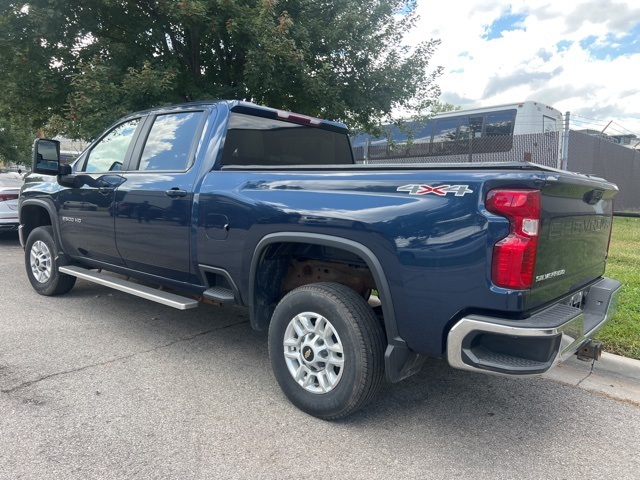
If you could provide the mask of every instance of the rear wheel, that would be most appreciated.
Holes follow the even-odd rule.
[[[269,330],[269,352],[274,373],[282,389],[291,402],[306,413],[325,419],[336,419],[347,416],[361,408],[374,398],[380,387],[383,378],[385,338],[384,331],[372,309],[360,295],[347,287],[334,283],[319,283],[300,287],[292,291],[283,298],[274,311]]]
[[[76,277],[59,273],[55,264],[56,247],[53,237],[53,231],[51,226],[43,226],[35,229],[30,233],[25,246],[25,264],[28,277],[30,282],[33,287],[39,294],[47,296],[59,295],[68,292],[75,285]]]

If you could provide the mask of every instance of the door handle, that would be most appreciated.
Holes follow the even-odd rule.
[[[98,191],[103,195],[108,195],[113,194],[114,190],[115,192],[116,185],[113,184],[101,177],[97,179],[98,187]]]
[[[172,198],[183,197],[185,197],[187,194],[186,190],[179,189],[178,187],[174,187],[169,190],[165,191],[165,195]]]

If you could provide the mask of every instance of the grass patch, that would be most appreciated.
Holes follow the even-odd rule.
[[[623,285],[618,304],[616,315],[597,335],[595,339],[603,343],[605,351],[632,358],[640,359],[640,218],[614,217],[613,231],[606,271],[606,276],[620,281]]]

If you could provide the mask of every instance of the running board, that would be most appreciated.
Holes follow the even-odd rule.
[[[183,310],[194,308],[198,306],[198,300],[188,298],[128,281],[117,277],[106,275],[75,266],[60,266],[59,272],[74,276],[82,279],[118,290],[149,300],[178,309]]]

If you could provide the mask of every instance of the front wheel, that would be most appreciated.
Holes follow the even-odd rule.
[[[305,412],[322,419],[338,419],[357,411],[373,399],[380,387],[384,372],[385,335],[382,326],[371,308],[362,297],[348,287],[334,283],[319,283],[300,287],[287,294],[278,304],[272,317],[269,332],[269,352],[274,373],[283,391],[292,403]]]
[[[25,264],[28,278],[32,286],[40,295],[51,296],[63,294],[72,289],[75,283],[76,277],[58,272],[55,262],[56,247],[53,237],[53,231],[51,226],[43,226],[34,229],[29,235],[25,247]]]

